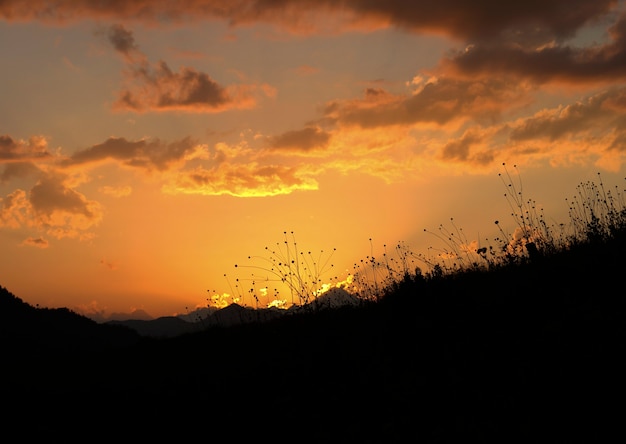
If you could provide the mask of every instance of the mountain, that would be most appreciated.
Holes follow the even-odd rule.
[[[186,315],[168,316],[147,320],[135,319],[107,320],[105,324],[123,326],[134,330],[142,336],[154,338],[171,338],[187,333],[202,331],[211,327],[227,327],[244,324],[268,321],[284,315],[288,311],[274,308],[255,309],[234,303],[220,309],[214,308],[209,310],[203,309]]]
[[[128,313],[112,313],[108,316],[108,320],[111,321],[136,320],[142,320],[147,321],[155,319],[149,314],[145,311],[141,309],[136,309]]]
[[[191,332],[198,331],[202,326],[198,323],[192,323],[175,316],[167,316],[149,320],[141,319],[135,319],[113,320],[104,323],[108,325],[118,325],[126,327],[136,331],[139,335],[148,337],[159,338],[172,337]]]
[[[182,334],[199,331],[212,327],[228,327],[236,325],[270,321],[282,316],[302,312],[307,312],[338,308],[344,306],[355,306],[360,304],[359,299],[342,288],[334,288],[321,295],[315,300],[304,306],[294,306],[287,310],[273,307],[256,309],[234,303],[222,308],[204,307],[183,315],[160,317],[152,320],[146,313],[139,310],[123,316],[111,316],[104,323],[112,325],[122,325],[138,332],[141,336],[157,338],[174,337]],[[136,317],[145,314],[144,318]]]
[[[5,347],[17,352],[28,352],[28,350],[66,350],[95,349],[101,347],[112,347],[134,345],[140,337],[135,330],[120,326],[102,325],[82,315],[76,313],[66,308],[56,308],[52,309],[34,307],[17,297],[5,288],[0,285],[0,339]]]
[[[347,305],[354,306],[359,305],[360,301],[359,298],[340,287],[336,287],[330,289],[319,296],[311,303],[316,309],[327,308],[335,308]]]

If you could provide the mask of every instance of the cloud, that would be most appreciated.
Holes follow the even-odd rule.
[[[604,16],[616,6],[616,2],[612,0],[601,0],[593,3],[583,0],[548,0],[541,2],[510,2],[505,5],[494,0],[485,0],[470,2],[462,0],[446,0],[435,2],[407,2],[403,0],[394,0],[383,2],[365,2],[353,0],[345,2],[342,6],[353,10],[358,17],[375,17],[380,21],[398,27],[417,32],[428,31],[447,34],[461,39],[478,40],[489,39],[503,36],[507,30],[516,30],[515,34],[520,35],[524,31],[543,32],[556,36],[569,36],[586,23],[594,19]]]
[[[127,68],[125,72],[126,86],[118,93],[118,97],[112,108],[117,111],[148,112],[159,112],[180,111],[202,113],[215,113],[233,109],[252,109],[256,104],[259,93],[272,97],[272,89],[267,85],[247,85],[243,84],[222,86],[207,74],[191,67],[181,66],[177,72],[173,71],[164,60],[152,65],[139,50],[131,31],[121,25],[117,24],[108,28],[107,36],[114,49],[122,54],[127,62]]]
[[[26,246],[30,246],[45,249],[49,247],[49,242],[46,240],[40,237],[35,238],[31,237],[29,237],[23,241],[21,245]]]
[[[545,139],[553,141],[583,133],[602,133],[611,132],[618,136],[626,134],[626,115],[623,108],[626,101],[626,88],[617,88],[607,90],[572,104],[548,110],[543,110],[528,118],[521,120],[513,126],[510,135],[512,141],[525,141],[535,139]]]
[[[103,258],[103,259],[100,260],[100,265],[101,265],[107,269],[110,270],[117,270],[118,268],[118,264],[114,262],[107,260]]]
[[[205,147],[198,144],[188,137],[166,144],[158,139],[143,139],[132,141],[125,138],[111,137],[104,142],[76,152],[60,163],[65,167],[80,165],[92,165],[109,161],[114,161],[124,166],[149,172],[154,170],[159,171],[165,171],[183,163],[187,160],[197,157],[202,157]]]
[[[126,197],[131,195],[132,191],[132,187],[128,186],[121,186],[117,187],[109,186],[104,186],[97,189],[102,193],[110,196],[117,197]]]
[[[482,152],[474,153],[471,152],[472,147],[479,144],[483,141],[481,135],[476,131],[467,131],[462,137],[448,142],[443,147],[441,156],[443,160],[453,160],[473,163],[477,163],[485,165],[492,163],[494,161],[494,157],[493,153]]]
[[[327,125],[331,139],[319,166],[320,170],[335,170],[343,173],[356,172],[381,178],[387,182],[405,180],[416,172],[441,168],[448,170],[471,167],[472,172],[486,171],[492,166],[512,159],[529,165],[547,161],[557,166],[591,164],[612,171],[619,169],[626,159],[626,87],[609,88],[570,104],[541,109],[523,117],[515,117],[511,110],[526,111],[525,105],[532,102],[533,87],[505,82],[473,82],[456,79],[443,79],[425,81],[417,79],[413,94],[392,94],[377,88],[367,89],[363,98],[331,102],[324,108],[322,121]]]
[[[12,178],[21,178],[30,176],[35,175],[41,171],[33,162],[14,162],[6,164],[0,173],[0,183],[5,183],[9,182]]]
[[[130,57],[132,53],[140,51],[137,45],[135,42],[133,34],[123,26],[119,24],[109,26],[107,36],[110,42],[113,46],[115,50],[125,55]]]
[[[138,69],[131,69],[129,77],[133,86],[122,90],[112,108],[119,111],[147,112],[152,111],[181,111],[205,113],[221,112],[233,109],[249,109],[256,105],[255,93],[260,89],[253,85],[236,85],[224,87],[220,85],[207,74],[190,67],[181,67],[178,72],[173,72],[165,62],[161,61],[154,67]]]
[[[287,159],[276,162],[268,158],[268,150],[250,148],[246,143],[231,146],[220,142],[212,147],[197,143],[189,137],[169,143],[156,139],[129,140],[111,137],[104,142],[76,152],[57,164],[68,172],[85,172],[85,167],[94,168],[105,162],[113,162],[123,167],[150,174],[155,173],[156,178],[164,181],[163,192],[170,194],[230,195],[243,197],[287,194],[297,190],[308,190],[317,189],[317,182],[301,167],[290,166]],[[278,137],[277,154],[290,154],[292,149],[301,150],[314,149],[315,144],[321,144],[328,140],[329,135],[317,129],[306,129]],[[130,187],[119,187],[103,186],[98,191],[115,197],[128,196],[132,191]],[[65,194],[66,202],[69,207],[71,194]],[[293,149],[293,143],[305,144]]]
[[[0,227],[13,228],[31,228],[59,239],[66,237],[73,238],[86,239],[93,237],[89,230],[100,222],[103,215],[103,211],[99,203],[88,199],[82,194],[72,188],[73,177],[58,173],[43,173],[29,193],[21,189],[17,189],[4,198],[0,198]]]
[[[4,0],[0,5],[0,17],[7,21],[22,21],[33,20],[56,23],[88,19],[125,20],[152,24],[185,23],[216,19],[226,21],[232,26],[266,23],[274,24],[293,33],[335,32],[357,29],[366,30],[395,27],[414,32],[430,32],[450,35],[461,39],[478,40],[510,36],[523,37],[542,35],[542,38],[571,36],[585,24],[604,17],[620,4],[615,0],[545,0],[541,2],[508,2],[505,8],[502,3],[491,0],[468,2],[464,0],[452,0],[409,2],[405,0],[389,0],[382,2],[354,0],[297,0],[287,1],[249,0],[183,0],[167,2],[144,0],[89,2],[75,2],[59,0],[30,0],[27,7],[22,0]]]
[[[23,178],[32,175],[37,174],[41,169],[36,165],[41,162],[51,163],[55,158],[49,150],[46,138],[42,136],[31,136],[28,140],[16,139],[8,135],[0,135],[0,183],[6,183],[15,178]]]
[[[74,237],[78,234],[76,230],[86,230],[99,223],[102,217],[102,210],[100,204],[95,201],[88,200],[84,195],[69,187],[67,183],[69,177],[61,174],[54,173],[44,175],[30,191],[29,200],[32,210],[40,225],[48,227],[62,237]]]
[[[25,191],[20,189],[17,189],[4,198],[0,198],[0,227],[14,228],[18,228],[24,225],[31,223],[31,216],[32,210]]]
[[[5,164],[17,162],[37,161],[46,160],[52,158],[51,154],[48,150],[47,140],[41,136],[32,136],[27,141],[23,140],[16,140],[8,135],[0,135],[0,164]]]
[[[299,172],[297,168],[278,165],[260,165],[256,163],[242,164],[228,164],[224,163],[218,167],[210,169],[199,167],[189,171],[181,171],[174,180],[163,186],[163,192],[171,194],[229,195],[239,197],[259,197],[289,194],[298,190],[315,190],[319,187],[315,180]]]
[[[331,136],[330,134],[316,127],[307,127],[299,130],[289,131],[279,135],[270,137],[269,140],[270,148],[278,150],[285,150],[295,152],[306,152],[318,149],[322,149],[327,146]]]
[[[412,125],[421,124],[442,126],[448,124],[455,124],[471,119],[479,121],[496,121],[505,112],[509,112],[516,107],[520,107],[528,103],[528,88],[522,84],[498,79],[489,79],[473,81],[450,78],[440,78],[427,81],[411,94],[400,94],[394,95],[378,88],[367,88],[364,99],[358,99],[330,102],[324,110],[325,118],[341,125],[355,125],[365,128],[369,128],[396,125]]]
[[[505,41],[495,41],[489,44],[477,44],[446,58],[441,62],[438,72],[448,75],[467,77],[491,77],[504,75],[514,77],[528,79],[538,84],[550,82],[565,82],[573,84],[584,83],[597,83],[613,81],[622,81],[626,76],[626,15],[622,15],[619,19],[609,30],[610,42],[581,48],[555,43],[538,47],[527,47],[509,44]]]

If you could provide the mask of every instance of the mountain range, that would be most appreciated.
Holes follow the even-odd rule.
[[[254,308],[233,303],[225,307],[219,308],[210,306],[197,309],[185,314],[153,318],[143,310],[137,310],[128,314],[116,313],[107,318],[99,317],[90,317],[100,323],[111,325],[120,325],[133,329],[142,336],[159,338],[168,337],[174,337],[182,334],[201,331],[209,327],[218,326],[224,327],[249,323],[268,321],[286,315],[303,310],[313,310],[332,309],[347,305],[359,305],[359,299],[342,288],[333,288],[318,297],[306,306],[293,306],[289,309],[269,308]]]

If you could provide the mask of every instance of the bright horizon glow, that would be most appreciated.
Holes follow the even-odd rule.
[[[5,1],[0,5],[0,50],[3,63],[0,115],[0,285],[33,306],[66,307],[89,316],[144,310],[154,317],[184,313],[191,308],[241,301],[246,305],[287,307],[293,301],[289,290],[249,275],[248,256],[270,257],[267,251],[293,232],[301,251],[332,252],[332,268],[314,290],[345,281],[368,256],[380,257],[400,242],[416,254],[434,254],[444,246],[430,233],[453,220],[473,247],[484,246],[500,234],[495,221],[510,234],[516,229],[500,178],[503,164],[519,167],[525,197],[536,201],[550,223],[569,223],[566,199],[575,195],[578,184],[601,177],[605,186],[623,188],[626,171],[626,5],[624,1],[548,0],[540,5],[519,3],[503,11],[461,1],[441,2],[337,2],[261,2],[257,0],[99,3],[49,0]],[[261,300],[243,290],[253,280]]]

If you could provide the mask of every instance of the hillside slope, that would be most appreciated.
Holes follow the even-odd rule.
[[[626,337],[622,246],[618,242],[597,247],[588,246],[532,262],[489,271],[472,271],[428,280],[416,275],[395,284],[379,302],[287,316],[264,322],[208,329],[171,338],[143,338],[131,346],[65,350],[42,360],[32,351],[42,343],[33,340],[17,342],[30,350],[6,365],[2,396],[14,415],[21,412],[35,418],[53,434],[66,436],[69,425],[61,417],[102,429],[101,435],[115,437],[132,426],[143,438],[188,430],[195,437],[199,428],[232,435],[232,439],[270,439],[275,442],[503,442],[599,442],[609,431],[623,435],[621,402],[624,396]],[[34,330],[40,335],[53,328],[48,324]],[[70,406],[58,411],[59,398]],[[63,332],[79,325],[64,323]],[[3,302],[3,314],[11,311]],[[10,342],[5,330],[3,342]]]

